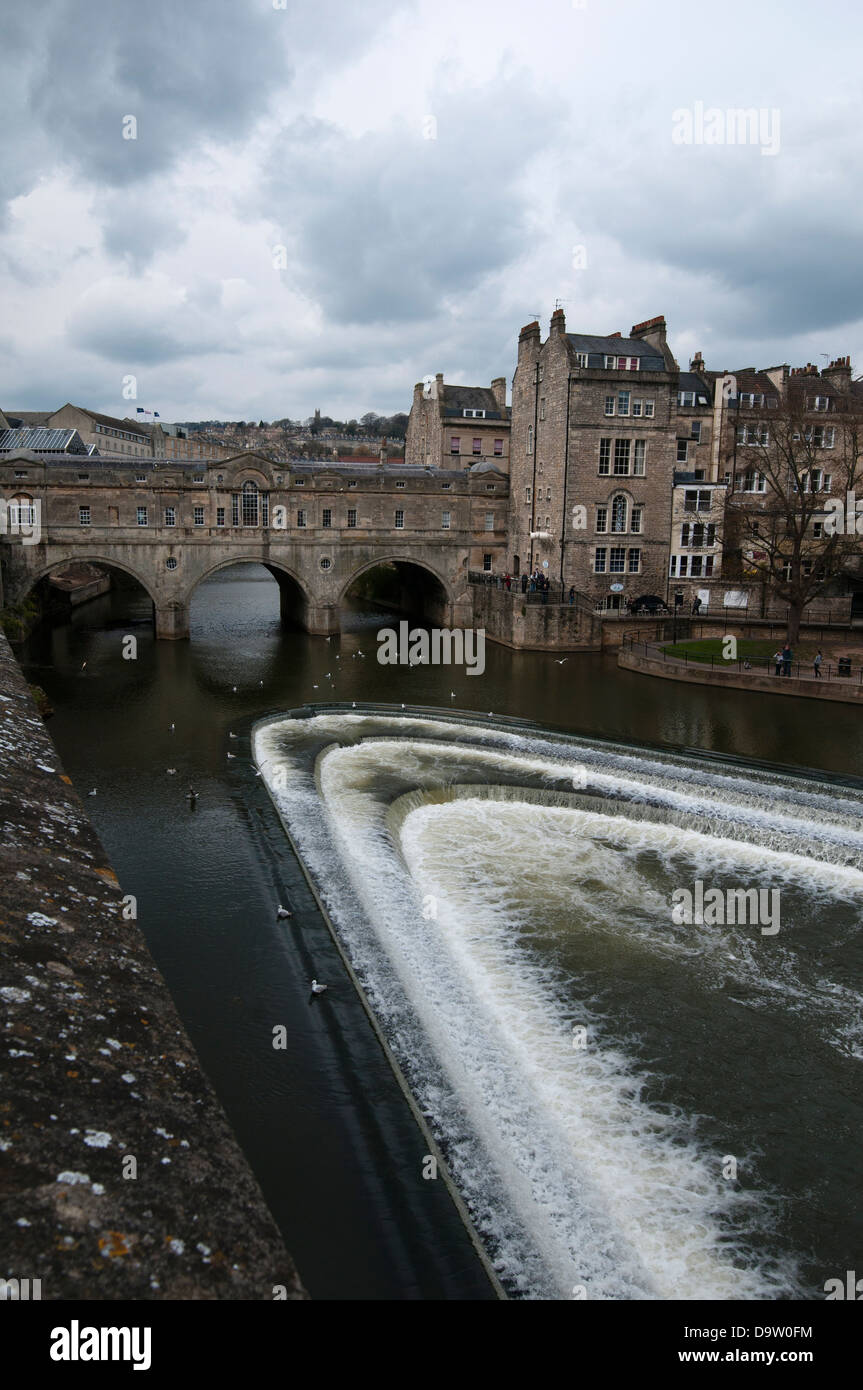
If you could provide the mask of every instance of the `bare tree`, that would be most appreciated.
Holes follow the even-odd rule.
[[[844,510],[846,494],[853,492],[861,474],[860,452],[863,441],[863,401],[852,384],[827,383],[816,374],[796,373],[789,378],[774,407],[756,415],[736,413],[732,476],[726,511],[725,536],[727,551],[739,550],[744,575],[757,575],[788,607],[787,641],[796,645],[805,610],[812,601],[859,565],[861,544],[852,527],[835,525],[839,497]]]

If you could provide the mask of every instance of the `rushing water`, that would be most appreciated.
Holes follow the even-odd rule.
[[[198,591],[191,644],[155,644],[125,595],[99,601],[28,646],[29,671],[56,703],[52,732],[76,784],[97,787],[91,810],[126,889],[139,895],[142,926],[313,1294],[336,1297],[489,1297],[490,1289],[442,1184],[421,1178],[424,1143],[396,1087],[262,785],[266,781],[510,1295],[525,1297],[658,1298],[819,1297],[825,1280],[857,1267],[863,1227],[856,1203],[857,1161],[863,1131],[860,909],[863,867],[859,788],[846,780],[863,771],[858,711],[793,699],[713,691],[618,672],[609,658],[516,654],[489,645],[483,678],[448,669],[381,667],[373,660],[380,615],[356,610],[331,642],[279,629],[276,585],[252,568],[224,573]],[[781,926],[676,923],[671,894],[699,880],[712,887],[779,890]],[[741,756],[737,762],[604,741],[608,736]],[[500,724],[503,713],[573,730],[578,737]],[[758,766],[746,758],[823,768],[832,778]],[[272,1024],[289,1027],[288,1055],[271,1049]],[[376,699],[407,706],[403,714],[350,708]],[[138,661],[122,660],[123,633],[138,634]],[[329,993],[309,1004],[310,976],[327,980]],[[280,899],[295,909],[287,927],[273,913]],[[191,781],[200,794],[195,813],[182,798]],[[312,701],[341,707],[284,715]]]

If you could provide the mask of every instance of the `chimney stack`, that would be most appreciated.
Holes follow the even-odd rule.
[[[566,331],[565,314],[563,308],[559,308],[554,310],[551,317],[550,330],[551,335],[564,336]]]
[[[493,393],[497,404],[502,414],[505,414],[506,408],[506,377],[499,377],[491,381],[491,389]]]

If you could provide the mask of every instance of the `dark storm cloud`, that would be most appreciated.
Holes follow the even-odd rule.
[[[528,167],[558,130],[557,112],[523,83],[502,80],[482,89],[436,99],[430,106],[437,123],[436,139],[424,139],[422,120],[353,138],[321,121],[302,120],[280,132],[267,167],[267,200],[260,205],[280,226],[289,255],[289,278],[300,291],[315,299],[331,319],[342,323],[409,322],[431,317],[514,258],[523,249],[531,209],[519,185]]]
[[[274,92],[290,85],[297,64],[324,41],[328,59],[358,47],[375,25],[397,7],[393,0],[371,0],[360,17],[337,0],[323,0],[313,7],[289,0],[285,10],[276,10],[267,0],[70,0],[29,0],[15,11],[11,5],[0,19],[0,53],[3,63],[4,158],[0,171],[0,192],[7,199],[29,190],[41,175],[59,167],[72,168],[89,180],[124,188],[151,174],[165,172],[207,140],[220,144],[244,137],[265,110]],[[123,117],[137,119],[137,139],[123,139]]]

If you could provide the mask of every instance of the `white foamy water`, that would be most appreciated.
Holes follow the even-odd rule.
[[[721,1179],[721,1157],[701,1136],[697,1117],[652,1107],[644,1098],[645,1077],[626,1038],[548,954],[537,953],[530,935],[531,905],[541,904],[545,918],[606,938],[613,949],[670,961],[684,971],[725,975],[785,1008],[813,1010],[829,1000],[834,1033],[844,1039],[859,998],[841,984],[800,980],[793,944],[753,940],[757,927],[675,928],[659,867],[682,885],[720,873],[739,882],[819,894],[842,905],[863,901],[863,837],[852,794],[770,774],[747,776],[677,758],[473,727],[455,721],[335,714],[269,723],[256,731],[255,752],[276,803],[318,885],[333,922],[419,1101],[448,1152],[453,1175],[507,1283],[528,1296],[567,1298],[581,1285],[591,1298],[770,1298],[799,1292],[791,1261],[771,1254],[772,1193],[745,1192]],[[587,1027],[587,1047],[573,1047],[573,1025]]]

